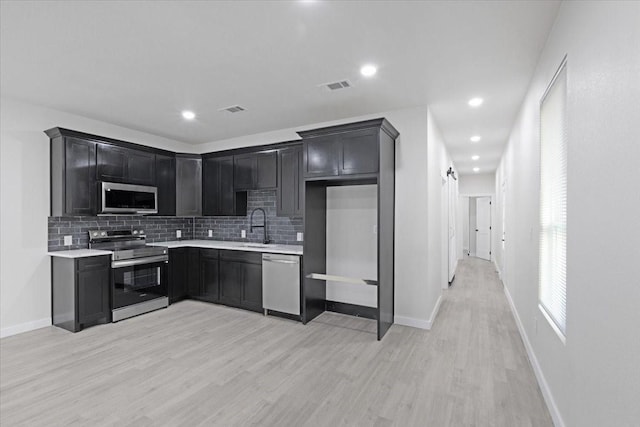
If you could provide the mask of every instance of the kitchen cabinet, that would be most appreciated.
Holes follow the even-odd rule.
[[[189,280],[189,253],[188,248],[176,248],[172,249],[169,249],[169,282],[168,291],[169,305],[186,298],[189,294],[188,290]]]
[[[303,216],[304,196],[303,157],[302,145],[279,150],[278,155],[278,179],[279,185],[277,189],[277,215],[282,216],[299,217]]]
[[[156,161],[154,153],[129,148],[116,145],[106,144],[99,143],[97,147],[97,173],[99,181],[116,182],[123,183],[156,186]]]
[[[77,332],[88,326],[111,322],[110,293],[110,281],[111,263],[109,254],[95,257],[77,258],[52,257],[52,318],[53,324],[73,332]]]
[[[220,302],[228,305],[255,311],[262,311],[262,253],[250,252],[220,250]]]
[[[201,290],[200,299],[210,302],[219,302],[219,257],[218,250],[212,249],[200,249],[200,276]]]
[[[345,175],[370,175],[378,173],[378,152],[379,130],[373,129],[353,129],[340,133],[325,135],[315,135],[305,132],[299,134],[306,134],[304,148],[304,177],[309,178],[331,177]]]
[[[236,192],[234,188],[234,160],[233,156],[212,157],[203,158],[203,182],[202,186],[203,198],[202,204],[203,208],[203,214],[213,216],[232,216],[236,215],[243,216],[247,214],[247,196],[246,192]]]
[[[278,157],[276,149],[271,151],[234,155],[234,187],[236,191],[252,190],[259,189],[275,189],[278,183],[277,174],[277,167]]]
[[[96,158],[96,143],[78,138],[63,136],[55,128],[47,132],[51,139],[51,163],[50,167],[51,179],[51,216],[95,215],[97,209]]]
[[[194,157],[180,155],[176,157],[176,179],[175,183],[176,201],[175,214],[178,216],[202,216],[202,161],[200,156]]]
[[[176,159],[174,156],[162,155],[156,155],[156,177],[157,193],[158,215],[176,215]]]
[[[200,279],[200,248],[187,248],[188,256],[187,265],[188,263],[187,286],[187,293],[189,297],[199,298],[202,294],[202,289]]]

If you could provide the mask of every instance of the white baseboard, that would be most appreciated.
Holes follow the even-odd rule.
[[[496,261],[494,260],[493,262],[496,270],[500,279],[503,283],[504,285],[504,279],[502,275],[502,273]]]
[[[38,329],[52,325],[51,318],[45,318],[43,319],[35,320],[30,322],[26,322],[21,324],[15,325],[0,329],[0,338],[3,338],[22,333]]]
[[[431,317],[427,320],[413,318],[402,316],[394,315],[394,323],[405,326],[413,327],[421,329],[430,330],[434,323],[440,307],[442,300],[442,295],[440,295],[432,311]]]
[[[506,286],[503,286],[504,291],[514,317],[530,361],[535,375],[555,426],[558,427],[565,427],[565,424],[546,380],[540,366],[524,328],[508,289]]]

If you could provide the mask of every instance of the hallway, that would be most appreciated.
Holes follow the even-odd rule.
[[[429,331],[394,325],[381,343],[375,340],[374,321],[327,312],[307,325],[206,303],[185,301],[150,314],[72,334],[52,326],[1,340],[0,424],[5,425],[51,426],[56,425],[237,425],[320,426],[352,425],[367,426],[552,426],[551,421],[492,263],[477,259],[461,260],[454,284],[446,293],[433,329]]]

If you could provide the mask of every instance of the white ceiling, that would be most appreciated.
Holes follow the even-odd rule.
[[[3,95],[189,143],[199,143],[407,107],[429,104],[457,167],[462,175],[478,165],[484,173],[495,169],[539,55],[555,17],[559,3],[554,1],[335,2],[331,1],[260,2],[88,2],[71,1],[1,2],[0,89]],[[355,87],[337,92],[322,91],[317,84],[348,78]],[[369,80],[359,76],[360,65],[371,62],[379,66],[378,74]],[[234,115],[216,110],[238,103],[248,110]],[[481,95],[486,103],[476,110],[467,106],[468,98]],[[198,114],[195,122],[184,122],[179,113],[190,108]],[[471,144],[468,138],[475,133],[483,136],[481,143]],[[472,153],[481,156],[476,163],[470,159]]]

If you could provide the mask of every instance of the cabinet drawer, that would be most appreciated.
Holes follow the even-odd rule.
[[[262,253],[258,252],[232,251],[234,250],[220,250],[220,259],[223,260],[244,262],[248,263],[261,264],[262,262]]]
[[[77,259],[77,269],[80,271],[100,269],[106,269],[110,268],[110,255],[102,255],[100,256],[95,256]]]

